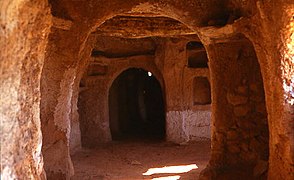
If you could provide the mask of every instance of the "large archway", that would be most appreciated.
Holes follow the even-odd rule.
[[[165,136],[165,115],[163,96],[160,84],[156,78],[151,73],[139,68],[131,68],[121,73],[114,81],[109,91],[109,117],[111,134],[113,140],[118,140],[128,138],[150,138],[163,139]]]

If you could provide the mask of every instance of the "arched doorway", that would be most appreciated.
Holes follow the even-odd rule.
[[[160,84],[156,78],[151,73],[139,68],[130,68],[119,75],[113,83],[109,91],[109,117],[112,140],[120,140],[128,138],[137,139],[137,138],[152,139],[163,139],[165,136],[165,115],[163,96]]]

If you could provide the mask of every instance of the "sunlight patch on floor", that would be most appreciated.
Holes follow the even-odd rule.
[[[194,169],[196,169],[199,167],[195,164],[192,164],[190,165],[171,166],[167,166],[159,168],[152,168],[148,169],[148,171],[142,174],[146,176],[155,174],[172,173],[185,173],[190,171]]]
[[[168,176],[164,177],[152,178],[152,180],[176,180],[180,179],[180,176],[178,175],[176,176]]]

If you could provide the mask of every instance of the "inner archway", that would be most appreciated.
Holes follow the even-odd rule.
[[[137,68],[131,68],[121,73],[114,81],[109,91],[109,118],[111,134],[113,140],[134,139],[155,139],[162,140],[165,136],[165,115],[163,95],[160,84],[156,78],[151,74],[153,73]]]

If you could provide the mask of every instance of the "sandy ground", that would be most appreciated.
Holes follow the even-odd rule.
[[[143,142],[133,141],[124,141],[122,142],[114,142],[106,144],[102,144],[98,147],[93,149],[83,149],[72,156],[73,164],[74,162],[75,174],[72,180],[133,180],[148,179],[171,176],[180,176],[180,180],[197,180],[201,170],[205,168],[209,160],[210,146],[210,141],[197,142],[187,145],[177,145],[165,142],[157,142],[147,141]],[[144,173],[150,168],[158,168],[168,166],[190,165],[195,164],[199,167],[186,173],[167,173],[148,175],[141,175]]]

